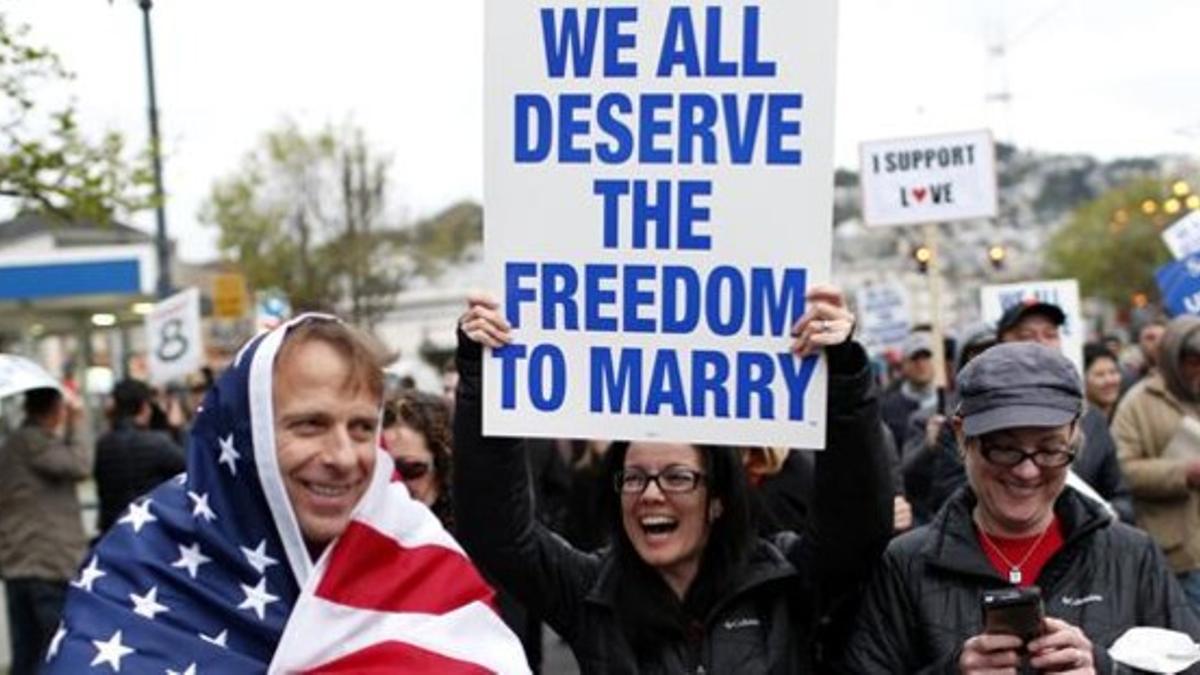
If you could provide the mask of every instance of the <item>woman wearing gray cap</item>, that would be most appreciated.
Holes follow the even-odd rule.
[[[961,402],[952,421],[968,475],[968,485],[955,494],[931,523],[892,541],[868,590],[846,658],[847,671],[858,673],[939,672],[972,673],[1061,672],[1078,673],[1117,672],[1106,650],[1120,635],[1133,626],[1162,626],[1200,638],[1200,627],[1157,548],[1147,534],[1114,521],[1102,507],[1066,487],[1067,472],[1080,444],[1078,421],[1082,406],[1081,382],[1072,364],[1056,350],[1029,341],[997,345],[973,360],[957,377]],[[1000,625],[1000,613],[984,615],[982,597],[992,591],[1025,590],[1008,594],[1024,601],[1034,596],[1038,586],[1041,599],[1026,604],[1027,632]]]

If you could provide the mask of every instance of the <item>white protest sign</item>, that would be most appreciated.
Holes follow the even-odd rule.
[[[829,278],[831,249],[833,95],[836,24],[834,0],[609,4],[562,0],[511,0],[486,3],[485,241],[489,280],[514,330],[514,344],[485,356],[484,425],[487,434],[823,447],[827,375],[822,358],[797,359],[789,353],[790,325],[803,312],[806,289]]]
[[[863,221],[870,226],[903,225],[994,217],[998,211],[993,139],[987,130],[923,137],[865,142],[860,145],[860,172]]]
[[[1008,307],[1025,302],[1042,302],[1058,306],[1065,314],[1065,323],[1059,329],[1062,353],[1076,366],[1082,377],[1083,369],[1083,346],[1085,338],[1085,327],[1082,319],[1078,283],[1075,279],[1063,280],[1043,280],[981,287],[981,312],[983,321],[995,326]]]
[[[1192,211],[1164,230],[1161,235],[1164,242],[1171,252],[1175,259],[1180,260],[1194,253],[1200,252],[1200,211]]]
[[[147,335],[147,358],[149,377],[152,384],[161,385],[184,377],[204,365],[204,347],[201,336],[200,294],[197,289],[191,288],[180,292],[156,304],[145,320]]]
[[[909,297],[903,286],[888,284],[877,284],[860,288],[856,293],[856,306],[860,334],[865,344],[875,352],[894,347],[901,347],[911,330],[911,318]]]
[[[33,389],[48,388],[62,389],[61,384],[38,364],[26,358],[8,354],[0,354],[0,399]]]

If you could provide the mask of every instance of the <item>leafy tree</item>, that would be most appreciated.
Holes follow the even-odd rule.
[[[415,275],[431,279],[439,277],[450,265],[464,261],[474,254],[478,254],[482,243],[483,215],[481,207],[473,202],[466,201],[457,203],[434,215],[396,233],[395,242],[404,250]]]
[[[1158,292],[1154,279],[1154,271],[1172,258],[1161,238],[1161,231],[1185,213],[1167,214],[1163,208],[1169,187],[1163,180],[1142,179],[1107,192],[1077,208],[1068,223],[1051,238],[1046,253],[1047,272],[1052,276],[1073,277],[1079,279],[1082,294],[1102,298],[1119,306],[1126,306],[1135,294],[1143,293],[1151,300],[1157,299]],[[1153,213],[1143,209],[1149,203],[1153,204]]]
[[[109,131],[98,140],[88,139],[77,125],[74,106],[71,102],[49,110],[36,95],[70,81],[73,77],[53,51],[27,43],[28,26],[12,25],[0,12],[0,202],[11,202],[19,209],[43,210],[68,219],[107,222],[116,211],[130,212],[151,206],[151,176],[149,164],[144,158],[130,159],[121,133]]]
[[[220,229],[219,248],[224,257],[239,262],[251,287],[283,289],[297,308],[325,308],[346,313],[353,321],[372,326],[394,305],[395,296],[413,276],[435,277],[446,263],[459,259],[467,247],[481,238],[481,218],[477,207],[461,206],[409,228],[403,228],[388,208],[388,173],[392,159],[372,151],[361,129],[349,127],[306,134],[292,121],[266,134],[258,147],[246,156],[239,170],[214,184],[200,218]]]

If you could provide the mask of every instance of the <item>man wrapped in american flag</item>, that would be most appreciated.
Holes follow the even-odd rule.
[[[305,315],[251,341],[206,397],[193,429],[187,472],[135,502],[91,553],[71,587],[63,620],[46,655],[47,673],[315,673],[525,673],[523,649],[491,607],[492,592],[455,542],[426,508],[411,499],[376,441],[384,386],[378,352],[363,335],[330,316]]]

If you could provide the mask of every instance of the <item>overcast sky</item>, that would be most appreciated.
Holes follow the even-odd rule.
[[[198,224],[197,213],[213,180],[234,170],[262,133],[290,115],[311,129],[350,120],[364,127],[376,147],[394,156],[393,197],[416,219],[462,198],[479,199],[482,193],[482,120],[483,0],[203,0],[158,0],[153,11],[160,106],[165,145],[169,227],[185,260],[201,260],[215,256],[215,232]],[[839,30],[837,164],[855,169],[857,144],[863,140],[989,127],[1020,145],[1049,151],[1086,152],[1103,157],[1182,152],[1200,155],[1200,66],[1193,51],[1200,20],[1200,1],[1191,0],[841,0]],[[31,25],[34,41],[54,48],[78,76],[72,89],[84,124],[94,130],[117,128],[139,143],[146,139],[145,90],[140,11],[132,0],[7,0],[4,7],[10,19]],[[1013,96],[1008,107],[986,104],[985,95],[1006,90]],[[989,45],[1005,44],[1005,58],[989,58]],[[153,220],[147,213],[134,223],[150,230]]]

